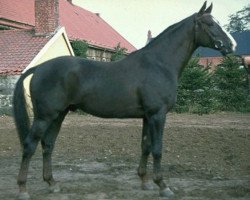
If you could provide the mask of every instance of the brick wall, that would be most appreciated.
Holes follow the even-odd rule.
[[[15,85],[17,81],[20,76],[18,75],[0,75],[0,114],[12,114],[12,105],[13,93],[15,86]]]
[[[211,70],[214,70],[216,66],[220,64],[222,61],[223,57],[201,57],[199,60],[199,64],[205,66],[205,67],[210,66]]]
[[[48,35],[52,33],[56,30],[59,25],[59,4],[58,0],[35,0],[35,29],[36,35]]]

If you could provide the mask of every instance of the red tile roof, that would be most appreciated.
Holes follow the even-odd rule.
[[[1,60],[0,65],[0,74],[20,74],[28,65],[32,60],[44,46],[51,38],[53,36],[49,37],[42,37],[34,36],[34,31],[32,30],[3,30],[1,31],[0,32],[0,56]]]
[[[64,0],[60,0],[59,8],[60,24],[66,28],[66,31],[70,39],[85,39],[91,44],[102,47],[106,48],[113,49],[120,43],[120,47],[124,47],[130,52],[134,51],[137,49],[131,44],[116,31],[100,17],[95,14],[80,7],[73,5],[68,2]]]
[[[114,49],[119,42],[121,47],[125,47],[129,52],[135,51],[137,49],[131,44],[116,31],[100,17],[93,13],[70,3],[65,0],[59,0],[59,21],[60,25],[65,27],[68,35],[70,39],[80,39],[85,40],[92,45],[110,49]],[[35,24],[34,4],[34,0],[18,0],[20,1],[12,0],[0,0],[0,18],[4,18],[34,26]]]
[[[0,3],[0,19],[2,18],[18,22],[25,24],[32,25],[34,26],[35,22],[34,13],[34,0],[1,0]]]

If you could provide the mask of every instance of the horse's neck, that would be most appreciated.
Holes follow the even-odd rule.
[[[194,25],[190,18],[189,20],[176,24],[176,27],[171,27],[173,29],[167,30],[160,35],[159,38],[156,38],[155,44],[149,45],[147,49],[151,52],[151,56],[158,60],[158,62],[161,62],[167,70],[171,72],[178,77],[179,77],[182,71],[187,64],[193,53],[196,48],[194,26]]]

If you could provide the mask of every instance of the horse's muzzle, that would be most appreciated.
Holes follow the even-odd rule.
[[[219,50],[222,54],[224,56],[232,53],[236,50],[235,49],[234,45],[230,42],[229,44],[225,45],[221,40],[217,40],[216,42],[215,40],[215,49]]]
[[[221,52],[223,56],[225,56],[229,54],[231,54],[235,52],[234,48],[232,47],[226,48],[228,47],[223,46],[220,50],[220,52]]]

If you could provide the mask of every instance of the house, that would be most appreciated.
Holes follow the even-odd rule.
[[[84,40],[88,42],[89,48],[87,53],[89,58],[99,60],[104,60],[109,61],[111,56],[116,46],[120,43],[120,46],[126,48],[128,53],[136,50],[134,46],[132,45],[109,25],[99,16],[80,7],[73,5],[71,0],[24,0],[20,1],[12,0],[1,0],[0,3],[0,66],[0,113],[11,109],[12,101],[12,92],[17,79],[23,71],[40,63],[55,57],[66,55],[74,55],[73,51],[70,44],[69,40]]]
[[[222,62],[223,57],[219,51],[214,50],[207,48],[200,47],[195,51],[194,55],[200,57],[199,63],[204,66],[209,66],[213,68],[214,67],[218,65]],[[242,57],[246,61],[250,59],[250,46],[248,41],[250,41],[250,31],[245,31],[241,32],[232,33],[232,34],[233,37],[237,43],[237,45],[236,50],[234,54]]]

